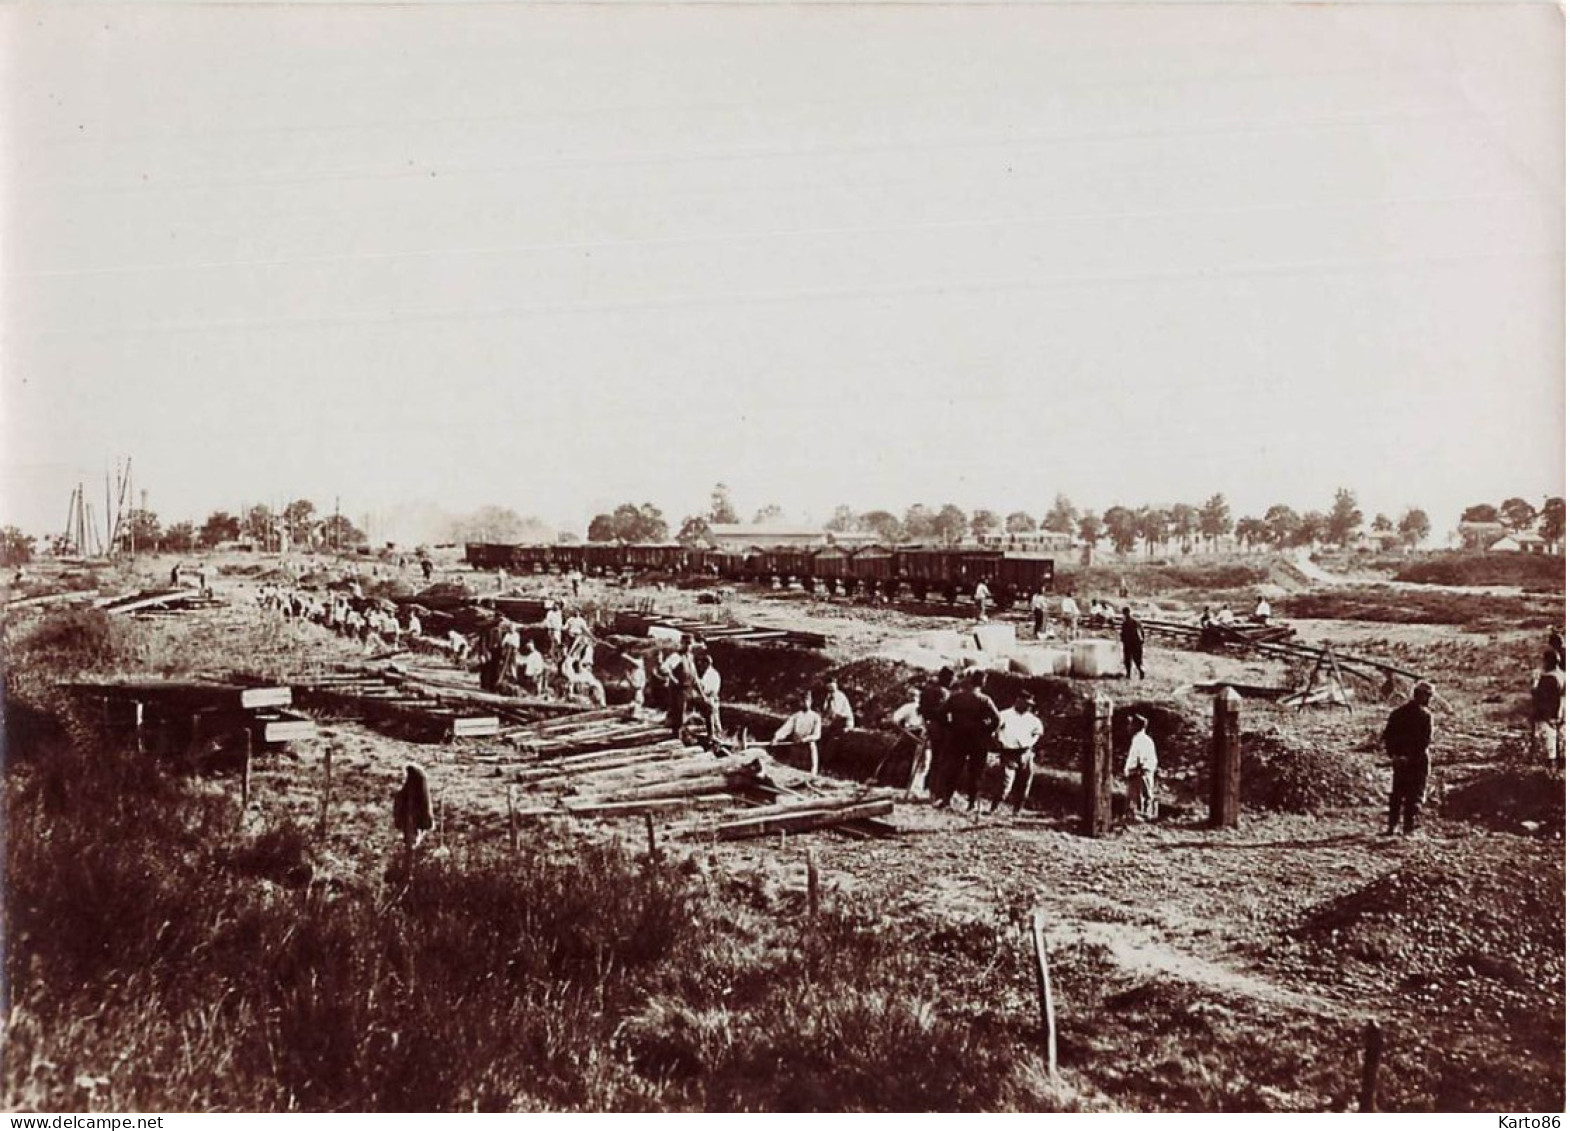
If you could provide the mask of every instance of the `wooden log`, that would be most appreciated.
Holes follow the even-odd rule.
[[[332,782],[332,764],[333,744],[328,744],[325,750],[323,766],[323,778],[320,820],[320,835],[325,838],[330,833],[330,817]]]
[[[4,607],[8,611],[19,610],[28,608],[43,607],[54,604],[75,601],[83,601],[97,597],[99,590],[90,589],[62,593],[9,600]]]
[[[251,734],[248,729],[245,733],[245,740],[244,761],[242,767],[241,792],[241,799],[238,823],[243,828],[248,814],[252,782],[252,741]]]
[[[1113,755],[1113,703],[1107,696],[1097,694],[1091,701],[1089,715],[1089,739],[1082,758],[1081,789],[1081,830],[1083,835],[1094,838],[1106,835],[1111,829],[1111,778]]]
[[[820,880],[815,848],[808,847],[806,863],[807,875],[807,894],[809,918],[814,920],[818,917],[820,892],[819,887]]]
[[[1043,1031],[1050,1079],[1054,1081],[1058,1079],[1058,1071],[1055,1012],[1046,947],[1044,939],[1046,914],[1045,909],[1037,909],[1032,916],[1031,931],[1036,967],[1038,999],[1042,1015]]]
[[[621,789],[608,794],[591,795],[570,799],[575,803],[596,804],[690,797],[713,792],[729,793],[734,791],[734,781],[730,776],[709,774],[702,776]]]
[[[317,728],[315,721],[307,717],[289,712],[277,712],[254,716],[262,743],[282,743],[305,740],[315,736]],[[247,728],[247,735],[251,734],[251,728]]]
[[[827,807],[817,810],[770,817],[751,816],[742,820],[719,825],[711,831],[718,840],[732,840],[780,834],[806,832],[860,819],[885,816],[893,812],[893,803],[888,800],[847,806]]]
[[[1215,697],[1213,709],[1213,729],[1212,736],[1210,824],[1211,828],[1236,828],[1238,824],[1241,762],[1240,719],[1241,698],[1231,688],[1223,688]]]
[[[516,852],[518,848],[519,839],[518,818],[515,794],[517,788],[509,783],[506,796],[507,801],[509,832],[509,843],[511,851]]]
[[[518,784],[536,788],[548,788],[569,781],[577,782],[587,778],[634,773],[658,767],[657,773],[678,765],[688,752],[697,749],[683,746],[675,740],[666,743],[640,748],[638,753],[606,759],[602,762],[595,762],[559,767],[546,766],[540,767],[529,766],[519,771],[515,779]],[[714,759],[710,756],[705,759],[711,767],[714,763]]]
[[[474,716],[453,718],[450,725],[449,737],[456,738],[494,737],[500,729],[500,720],[494,716]]]
[[[675,797],[651,798],[617,802],[603,802],[591,804],[578,804],[570,801],[564,804],[563,811],[575,817],[584,818],[608,818],[634,816],[648,816],[656,812],[664,812],[699,805],[726,801],[730,797],[727,787],[720,785]]]

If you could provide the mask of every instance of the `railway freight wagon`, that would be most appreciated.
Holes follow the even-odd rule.
[[[867,546],[851,551],[837,545],[814,549],[795,547],[752,547],[745,550],[704,550],[673,544],[631,544],[607,543],[531,545],[470,544],[466,548],[466,562],[478,570],[504,568],[517,573],[566,573],[576,569],[587,575],[618,576],[627,572],[720,578],[728,581],[795,582],[808,592],[823,590],[850,594],[896,596],[906,589],[919,601],[935,594],[950,602],[973,593],[978,583],[985,582],[1001,607],[1054,585],[1054,560],[1041,554],[1013,554],[995,550]]]

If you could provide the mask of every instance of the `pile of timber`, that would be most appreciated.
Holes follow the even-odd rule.
[[[695,812],[722,809],[721,815],[687,823],[681,831],[690,836],[726,840],[826,829],[853,837],[888,836],[896,829],[883,819],[893,811],[892,794],[878,794],[842,783],[814,782],[816,796],[794,790],[780,779],[791,774],[757,749],[722,755],[673,738],[666,728],[599,711],[571,718],[538,723],[513,753],[479,755],[478,762],[504,767],[509,781],[509,805],[512,818],[559,816],[600,820],[637,816],[691,817]]]
[[[310,738],[317,732],[313,720],[287,709],[294,705],[291,689],[286,686],[245,686],[170,680],[140,680],[107,682],[77,682],[64,685],[71,692],[86,699],[101,701],[109,721],[127,723],[139,727],[145,724],[168,723],[191,724],[193,731],[244,727],[257,743],[283,743]]]
[[[1235,630],[1240,626],[1231,626],[1232,634],[1214,639],[1218,645],[1249,650],[1276,657],[1319,661],[1325,654],[1325,648],[1291,640],[1254,638]],[[1414,682],[1423,678],[1422,674],[1377,660],[1339,651],[1335,652],[1335,661],[1361,678],[1373,678],[1357,668],[1368,669],[1389,676],[1397,676]],[[1148,633],[1169,637],[1194,647],[1202,645],[1202,631],[1200,627],[1156,620],[1146,620],[1142,622]],[[1208,634],[1220,625],[1204,630],[1203,643],[1210,643],[1212,639]],[[1281,628],[1286,626],[1250,626]]]
[[[204,597],[199,590],[184,588],[143,590],[118,597],[98,599],[94,605],[111,615],[154,615],[186,612],[194,609],[220,607],[225,603],[212,597]]]
[[[745,643],[782,643],[817,648],[826,647],[827,637],[820,633],[752,625],[731,625],[680,618],[618,612],[613,620],[613,630],[623,635],[636,636],[657,635],[661,633],[687,635],[698,641],[726,640]]]

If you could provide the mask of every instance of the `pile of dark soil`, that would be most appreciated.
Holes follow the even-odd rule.
[[[1447,816],[1506,831],[1523,832],[1534,831],[1542,835],[1563,834],[1565,818],[1565,782],[1546,767],[1508,766],[1488,770],[1445,793],[1442,812]],[[1537,827],[1528,828],[1527,821]]]
[[[1386,794],[1387,782],[1381,777],[1381,765],[1365,754],[1294,744],[1276,727],[1263,732],[1245,732],[1242,736],[1241,788],[1244,802],[1251,806],[1284,812],[1309,813],[1379,803]]]
[[[725,701],[751,703],[781,712],[797,710],[803,692],[819,690],[834,666],[832,661],[815,650],[785,646],[746,644],[714,639],[705,645],[722,678],[722,697]],[[857,689],[846,687],[859,716],[863,713]]]
[[[1508,553],[1447,553],[1428,556],[1405,565],[1395,576],[1397,581],[1443,585],[1517,585],[1527,588],[1564,592],[1566,574],[1565,559],[1561,556]]]

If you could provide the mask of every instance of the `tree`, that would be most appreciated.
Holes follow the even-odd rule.
[[[1276,504],[1268,508],[1262,520],[1269,531],[1271,540],[1279,550],[1295,543],[1301,526],[1302,520],[1294,509],[1283,504]]]
[[[1296,536],[1296,544],[1304,546],[1313,547],[1325,541],[1329,531],[1329,520],[1322,512],[1310,511],[1303,514]]]
[[[285,506],[283,513],[283,521],[288,531],[291,544],[298,546],[310,545],[316,525],[314,504],[308,499],[298,499]]]
[[[888,510],[874,510],[860,515],[860,526],[873,533],[879,543],[886,545],[897,544],[901,539],[901,524],[899,519]]]
[[[214,547],[225,542],[232,542],[240,537],[242,526],[239,519],[222,510],[211,514],[202,526],[199,536],[200,545],[207,548]]]
[[[36,545],[36,537],[24,534],[18,527],[9,525],[0,529],[0,564],[7,566],[19,566],[31,561]]]
[[[711,493],[710,507],[707,516],[708,522],[712,524],[736,524],[740,521],[731,498],[730,490],[725,483],[717,483]]]
[[[935,514],[927,505],[917,503],[910,506],[906,511],[902,525],[904,538],[913,541],[927,540],[935,537],[934,524]]]
[[[1493,505],[1484,503],[1470,506],[1463,511],[1461,521],[1465,523],[1498,523],[1500,519],[1499,509]]]
[[[975,540],[979,542],[987,535],[998,532],[1002,526],[1002,521],[996,513],[986,509],[978,509],[972,513],[969,525],[970,531]]]
[[[1137,536],[1145,542],[1147,556],[1153,556],[1156,543],[1167,541],[1170,535],[1170,528],[1167,514],[1159,509],[1146,506],[1140,508],[1135,512],[1134,521]]]
[[[1213,552],[1218,548],[1219,539],[1227,535],[1232,528],[1229,506],[1223,494],[1218,493],[1213,495],[1204,503],[1199,512],[1199,527],[1201,536],[1209,541]]]
[[[827,531],[839,533],[850,532],[856,529],[858,525],[857,515],[848,504],[841,504],[835,508],[824,528]]]
[[[592,518],[587,531],[587,541],[597,543],[616,542],[617,536],[615,519],[610,514],[602,513]]]
[[[1011,512],[1006,518],[1004,528],[1007,533],[1014,534],[1031,533],[1037,530],[1037,524],[1034,518],[1029,513],[1022,511]]]
[[[1336,491],[1331,511],[1325,520],[1325,538],[1339,546],[1344,547],[1350,543],[1363,523],[1363,513],[1358,509],[1356,495],[1349,489],[1341,488]]]
[[[1103,535],[1103,526],[1101,517],[1092,512],[1086,512],[1080,516],[1077,526],[1077,531],[1080,539],[1085,545],[1093,550]]]
[[[193,552],[197,542],[197,533],[194,526],[191,522],[185,521],[173,525],[164,532],[161,546],[165,549],[183,553]]]
[[[151,551],[156,550],[163,536],[161,525],[155,512],[139,508],[130,511],[125,522],[121,527],[118,537],[119,548],[128,551],[134,546],[139,551]]]
[[[1371,524],[1371,528],[1375,533],[1386,534],[1393,532],[1395,528],[1391,519],[1382,513],[1376,515]]]
[[[1073,535],[1078,517],[1078,511],[1066,495],[1059,492],[1055,497],[1053,505],[1043,519],[1040,527],[1045,531]]]
[[[784,510],[779,504],[771,503],[759,509],[754,515],[753,524],[758,525],[780,521],[784,516]]]
[[[669,540],[669,529],[662,513],[649,502],[639,506],[628,502],[620,505],[610,514],[597,515],[590,525],[588,535],[590,541],[620,541],[628,543],[663,542]]]
[[[1563,497],[1551,497],[1546,500],[1541,512],[1539,532],[1548,543],[1551,551],[1557,553],[1562,551],[1565,537],[1565,501]]]
[[[1192,552],[1196,535],[1200,533],[1200,511],[1191,505],[1184,503],[1176,503],[1169,513],[1172,533],[1179,539],[1182,553],[1187,554]]]
[[[1519,533],[1530,529],[1537,518],[1537,509],[1521,497],[1513,497],[1504,501],[1499,508],[1499,514],[1502,521],[1514,531]]]
[[[1122,506],[1116,505],[1107,510],[1101,519],[1108,538],[1119,555],[1126,555],[1135,545],[1139,537],[1134,512]]]
[[[1429,517],[1421,508],[1409,508],[1401,516],[1397,528],[1401,540],[1410,549],[1428,538],[1431,529]]]
[[[1259,518],[1250,516],[1238,519],[1236,525],[1236,535],[1250,551],[1257,546],[1266,544],[1271,540],[1272,536],[1270,528],[1264,520]]]
[[[943,506],[933,520],[933,534],[946,545],[954,545],[962,541],[968,528],[968,520],[963,510],[951,503]]]
[[[684,546],[693,547],[711,544],[709,523],[701,516],[689,516],[684,518],[676,537],[677,541]]]
[[[321,540],[323,545],[336,549],[354,547],[365,544],[366,536],[346,516],[336,514],[324,520],[321,527]]]
[[[242,520],[241,531],[243,536],[265,547],[270,547],[276,535],[276,517],[269,507],[264,504],[257,504],[248,511]]]

